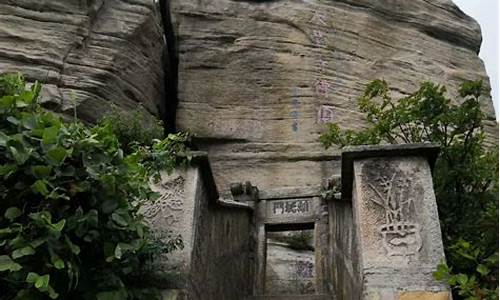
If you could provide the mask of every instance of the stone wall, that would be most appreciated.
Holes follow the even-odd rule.
[[[189,168],[185,170],[180,169],[169,175],[165,172],[162,172],[160,181],[156,183],[151,182],[151,188],[160,194],[160,198],[150,205],[143,208],[143,214],[157,237],[165,241],[179,236],[182,239],[183,247],[172,252],[156,258],[156,263],[151,267],[160,282],[155,283],[163,288],[169,288],[184,289],[187,283],[191,268],[192,254],[195,235],[194,218],[196,201],[196,192],[198,181],[198,168]]]
[[[192,166],[184,170],[180,169],[169,175],[163,173],[161,182],[152,183],[152,188],[161,194],[160,199],[144,208],[144,215],[158,236],[162,238],[180,235],[183,241],[184,247],[157,258],[152,268],[157,278],[153,284],[160,288],[180,290],[175,299],[210,300],[241,299],[252,291],[252,255],[254,241],[252,239],[251,226],[253,222],[253,210],[246,204],[220,199],[211,172],[206,155],[195,153]]]
[[[252,210],[248,208],[232,207],[223,206],[210,198],[209,188],[200,173],[200,182],[197,186],[196,197],[197,206],[195,216],[195,241],[192,256],[192,260],[188,286],[190,299],[201,300],[225,300],[242,299],[250,293],[252,283],[251,276],[252,272],[251,253],[253,243],[251,234]]]
[[[352,203],[348,201],[331,201],[328,203],[329,211],[330,250],[329,254],[332,266],[330,269],[332,273],[331,277],[332,281],[333,289],[338,300],[343,300],[360,299],[361,291],[361,276],[355,226],[353,216]]]

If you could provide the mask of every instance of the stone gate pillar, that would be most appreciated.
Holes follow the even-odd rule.
[[[361,292],[356,298],[367,299],[401,300],[406,299],[451,299],[448,287],[434,280],[432,274],[444,256],[437,207],[433,187],[431,170],[440,149],[433,144],[411,144],[406,145],[364,146],[346,148],[342,153],[342,200],[352,202],[353,230],[353,242],[356,259],[354,272]]]

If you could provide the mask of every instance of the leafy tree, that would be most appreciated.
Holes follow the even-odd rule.
[[[149,179],[161,169],[172,170],[176,165],[187,162],[185,143],[188,137],[184,134],[170,135],[162,140],[154,140],[151,145],[138,145],[128,155],[123,152],[110,124],[103,124],[89,128],[77,121],[67,124],[54,114],[43,110],[37,102],[41,86],[36,83],[29,89],[21,75],[1,75],[0,83],[0,299],[153,299],[157,295],[153,289],[147,289],[142,286],[143,267],[155,250],[169,251],[181,245],[176,237],[168,243],[158,246],[149,229],[145,224],[139,210],[145,202],[154,200],[156,196],[148,186]]]
[[[479,99],[483,92],[482,81],[470,81],[462,83],[458,92],[461,104],[455,104],[447,96],[445,87],[429,82],[424,82],[416,92],[396,100],[391,97],[388,84],[382,80],[376,80],[367,85],[364,94],[358,101],[359,108],[366,116],[367,128],[359,131],[351,130],[342,130],[338,124],[329,124],[328,130],[319,138],[326,147],[365,144],[392,143],[438,143],[441,147],[441,152],[436,163],[434,174],[434,182],[446,252],[449,266],[441,264],[435,275],[438,280],[446,280],[453,288],[456,299],[498,299],[498,149],[488,149],[485,145],[485,134],[482,127],[484,116],[480,108]]]

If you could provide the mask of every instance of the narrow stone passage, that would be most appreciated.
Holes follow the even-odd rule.
[[[310,295],[316,293],[315,274],[314,239],[312,230],[304,230],[300,231],[295,231],[273,232],[268,234],[267,245],[266,280],[266,286],[265,291],[266,295]]]

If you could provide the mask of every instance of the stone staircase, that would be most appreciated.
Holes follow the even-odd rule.
[[[334,299],[334,297],[330,295],[263,295],[259,296],[251,296],[246,299],[247,300],[330,300]]]

